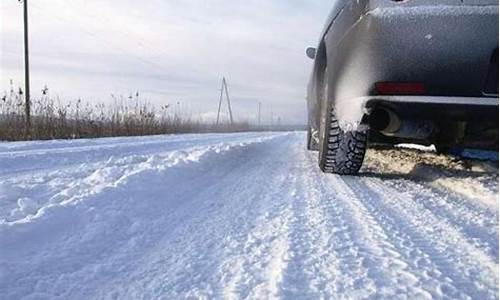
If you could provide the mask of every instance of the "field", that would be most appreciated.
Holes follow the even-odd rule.
[[[156,106],[141,98],[138,92],[125,97],[112,95],[111,103],[88,102],[81,99],[65,100],[43,93],[39,96],[31,98],[30,104],[30,125],[28,130],[27,122],[25,97],[21,88],[16,91],[12,85],[9,91],[5,91],[0,101],[0,141],[63,139],[151,135],[181,133],[236,132],[254,130],[268,130],[263,126],[251,126],[247,121],[240,121],[230,125],[227,121],[219,123],[193,118],[189,112],[182,112],[168,104]]]

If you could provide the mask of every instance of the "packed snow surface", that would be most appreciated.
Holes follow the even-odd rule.
[[[246,133],[169,136],[63,141],[0,143],[0,299],[263,299],[274,298],[297,299],[432,299],[498,299],[498,163],[456,159],[414,149],[370,150],[359,177],[324,175],[317,168],[317,153],[305,151],[305,133]]]

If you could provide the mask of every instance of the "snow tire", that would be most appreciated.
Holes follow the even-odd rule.
[[[359,131],[349,131],[345,132],[341,129],[333,111],[333,109],[329,109],[329,113],[325,125],[324,131],[321,137],[323,139],[319,150],[319,166],[324,173],[333,173],[343,175],[354,175],[358,173],[362,165],[364,159],[367,143],[367,133]]]
[[[312,151],[317,151],[319,150],[319,146],[316,139],[313,136],[312,129],[309,125],[307,131],[307,150]]]

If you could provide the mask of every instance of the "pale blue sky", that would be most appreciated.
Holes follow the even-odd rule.
[[[271,109],[287,123],[305,123],[305,95],[311,64],[304,54],[304,47],[315,44],[329,11],[331,1],[281,0],[254,0],[248,1],[214,0],[154,0],[148,1],[30,0],[30,28],[32,84],[33,95],[38,96],[44,85],[48,85],[50,92],[68,100],[81,97],[89,101],[111,102],[110,94],[126,96],[136,91],[155,104],[175,103],[179,101],[184,112],[210,119],[216,112],[220,80],[223,75],[227,76],[236,119],[255,121],[258,101],[263,103],[264,119],[269,118]],[[22,6],[16,0],[2,0],[0,4],[1,14],[1,91],[8,89],[10,77],[17,86],[23,84]]]

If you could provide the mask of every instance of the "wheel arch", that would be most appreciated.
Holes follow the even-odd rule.
[[[317,130],[319,130],[319,125],[321,114],[321,106],[325,96],[324,93],[324,86],[328,77],[326,73],[327,69],[327,58],[326,45],[324,39],[322,39],[318,46],[316,55],[313,79],[314,77],[314,120],[311,125]]]

